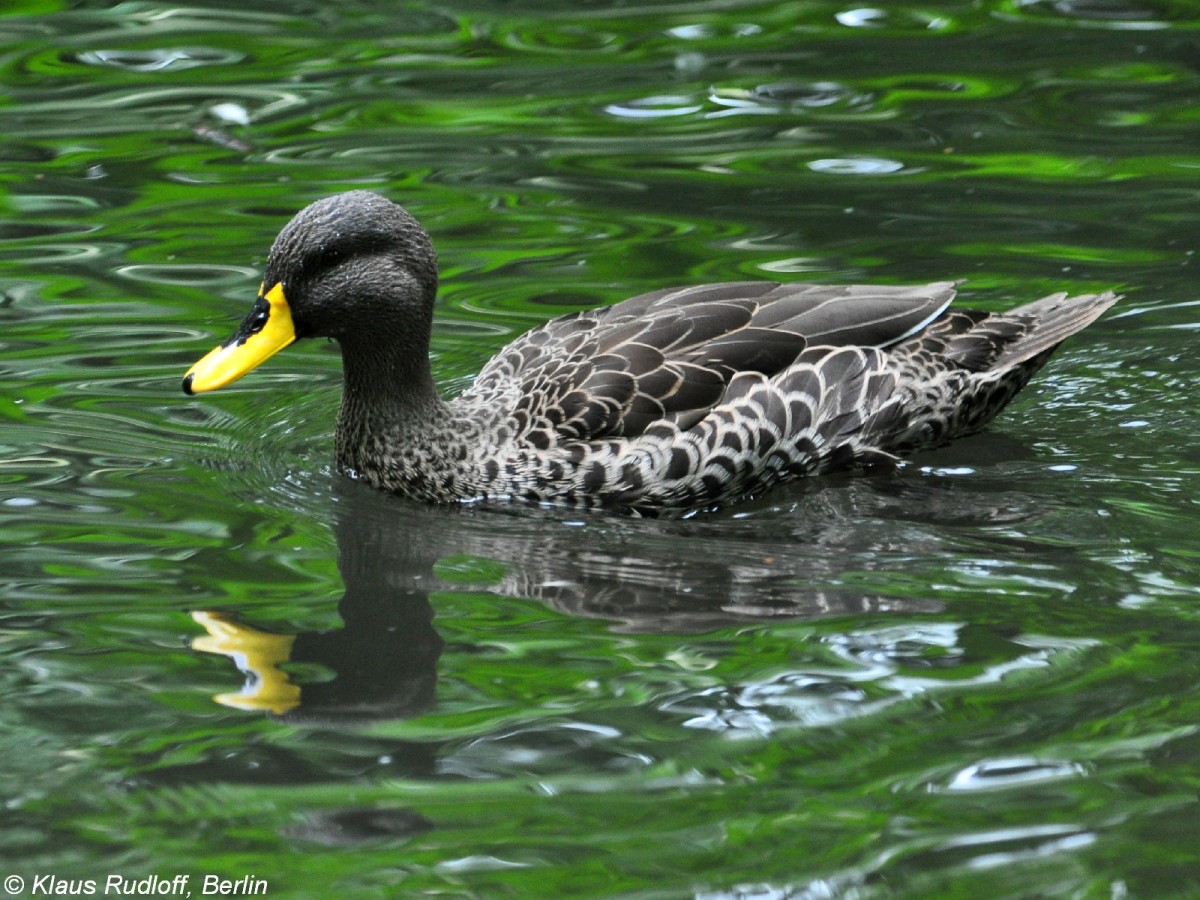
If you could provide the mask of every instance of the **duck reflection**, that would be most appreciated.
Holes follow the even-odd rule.
[[[227,613],[198,610],[191,615],[208,633],[193,640],[193,649],[232,657],[247,679],[241,691],[216,696],[218,703],[287,717],[352,720],[411,717],[433,706],[442,640],[435,628],[432,592],[465,587],[438,577],[434,570],[453,576],[453,566],[437,563],[470,556],[502,564],[506,573],[485,589],[492,594],[540,600],[570,615],[604,618],[620,631],[688,634],[770,619],[936,612],[941,604],[922,597],[882,595],[877,587],[915,555],[945,552],[945,525],[1012,524],[1045,512],[1031,497],[995,487],[981,491],[971,478],[929,477],[910,472],[822,480],[821,485],[797,488],[790,498],[773,496],[771,506],[744,505],[726,513],[684,521],[651,521],[571,512],[425,507],[385,495],[345,479],[338,479],[332,503],[344,594],[338,605],[342,629],[282,635],[246,625]],[[939,534],[924,527],[925,522],[937,522]]]
[[[406,520],[403,505],[348,480],[339,479],[334,505],[339,570],[346,588],[338,606],[342,628],[296,634],[275,634],[243,624],[225,612],[195,611],[191,615],[208,633],[192,641],[194,650],[230,656],[247,678],[240,692],[216,695],[216,702],[237,708],[267,711],[277,715],[302,713],[324,719],[402,718],[414,715],[433,705],[437,663],[444,643],[432,625],[434,614],[429,597],[433,589],[432,568],[437,559],[413,542],[421,528],[437,527],[435,522]],[[303,684],[295,683],[288,672],[304,672]]]

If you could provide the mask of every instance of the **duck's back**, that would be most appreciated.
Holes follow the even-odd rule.
[[[554,319],[526,333],[504,348],[481,372],[460,402],[486,412],[516,416],[518,432],[541,450],[565,441],[636,437],[656,423],[669,422],[688,430],[722,403],[732,380],[741,372],[773,376],[784,371],[814,345],[884,347],[918,331],[940,315],[955,295],[953,282],[901,287],[794,285],[742,281],[649,292],[614,305]]]
[[[532,330],[502,349],[455,404],[461,415],[488,423],[477,494],[653,511],[665,507],[694,507],[752,494],[788,478],[894,458],[898,454],[937,445],[982,427],[1014,396],[1063,338],[1087,325],[1116,299],[1112,294],[1048,297],[1003,315],[948,309],[955,285],[946,281],[917,287],[815,286],[748,282],[657,291],[605,308],[561,317]]]

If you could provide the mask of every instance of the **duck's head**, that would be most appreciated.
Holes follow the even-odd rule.
[[[341,342],[381,340],[410,344],[416,353],[425,354],[438,277],[436,255],[423,227],[399,205],[369,191],[352,191],[315,201],[296,215],[277,237],[271,250],[257,302],[232,337],[197,362],[183,378],[183,390],[189,394],[213,390],[231,383],[298,339],[313,336],[331,337]]]

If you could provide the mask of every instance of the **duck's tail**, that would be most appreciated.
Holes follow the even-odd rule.
[[[993,367],[998,370],[1011,368],[1053,349],[1068,337],[1088,326],[1119,299],[1120,295],[1110,291],[1068,297],[1065,292],[1050,295],[1004,313],[1004,317],[1025,321],[1029,324],[1024,334],[1004,347]]]
[[[968,310],[951,311],[924,332],[891,351],[899,370],[898,390],[893,401],[883,405],[875,415],[882,420],[895,419],[879,428],[881,449],[900,454],[932,448],[981,429],[1006,406],[1066,338],[1086,327],[1120,298],[1113,291],[1071,297],[1057,293],[997,315]]]

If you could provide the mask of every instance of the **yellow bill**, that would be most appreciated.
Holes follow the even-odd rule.
[[[285,296],[282,283],[278,283],[265,294],[261,293],[253,309],[232,337],[199,360],[186,374],[183,380],[184,393],[192,394],[214,390],[228,385],[295,341],[296,335],[290,308]]]

